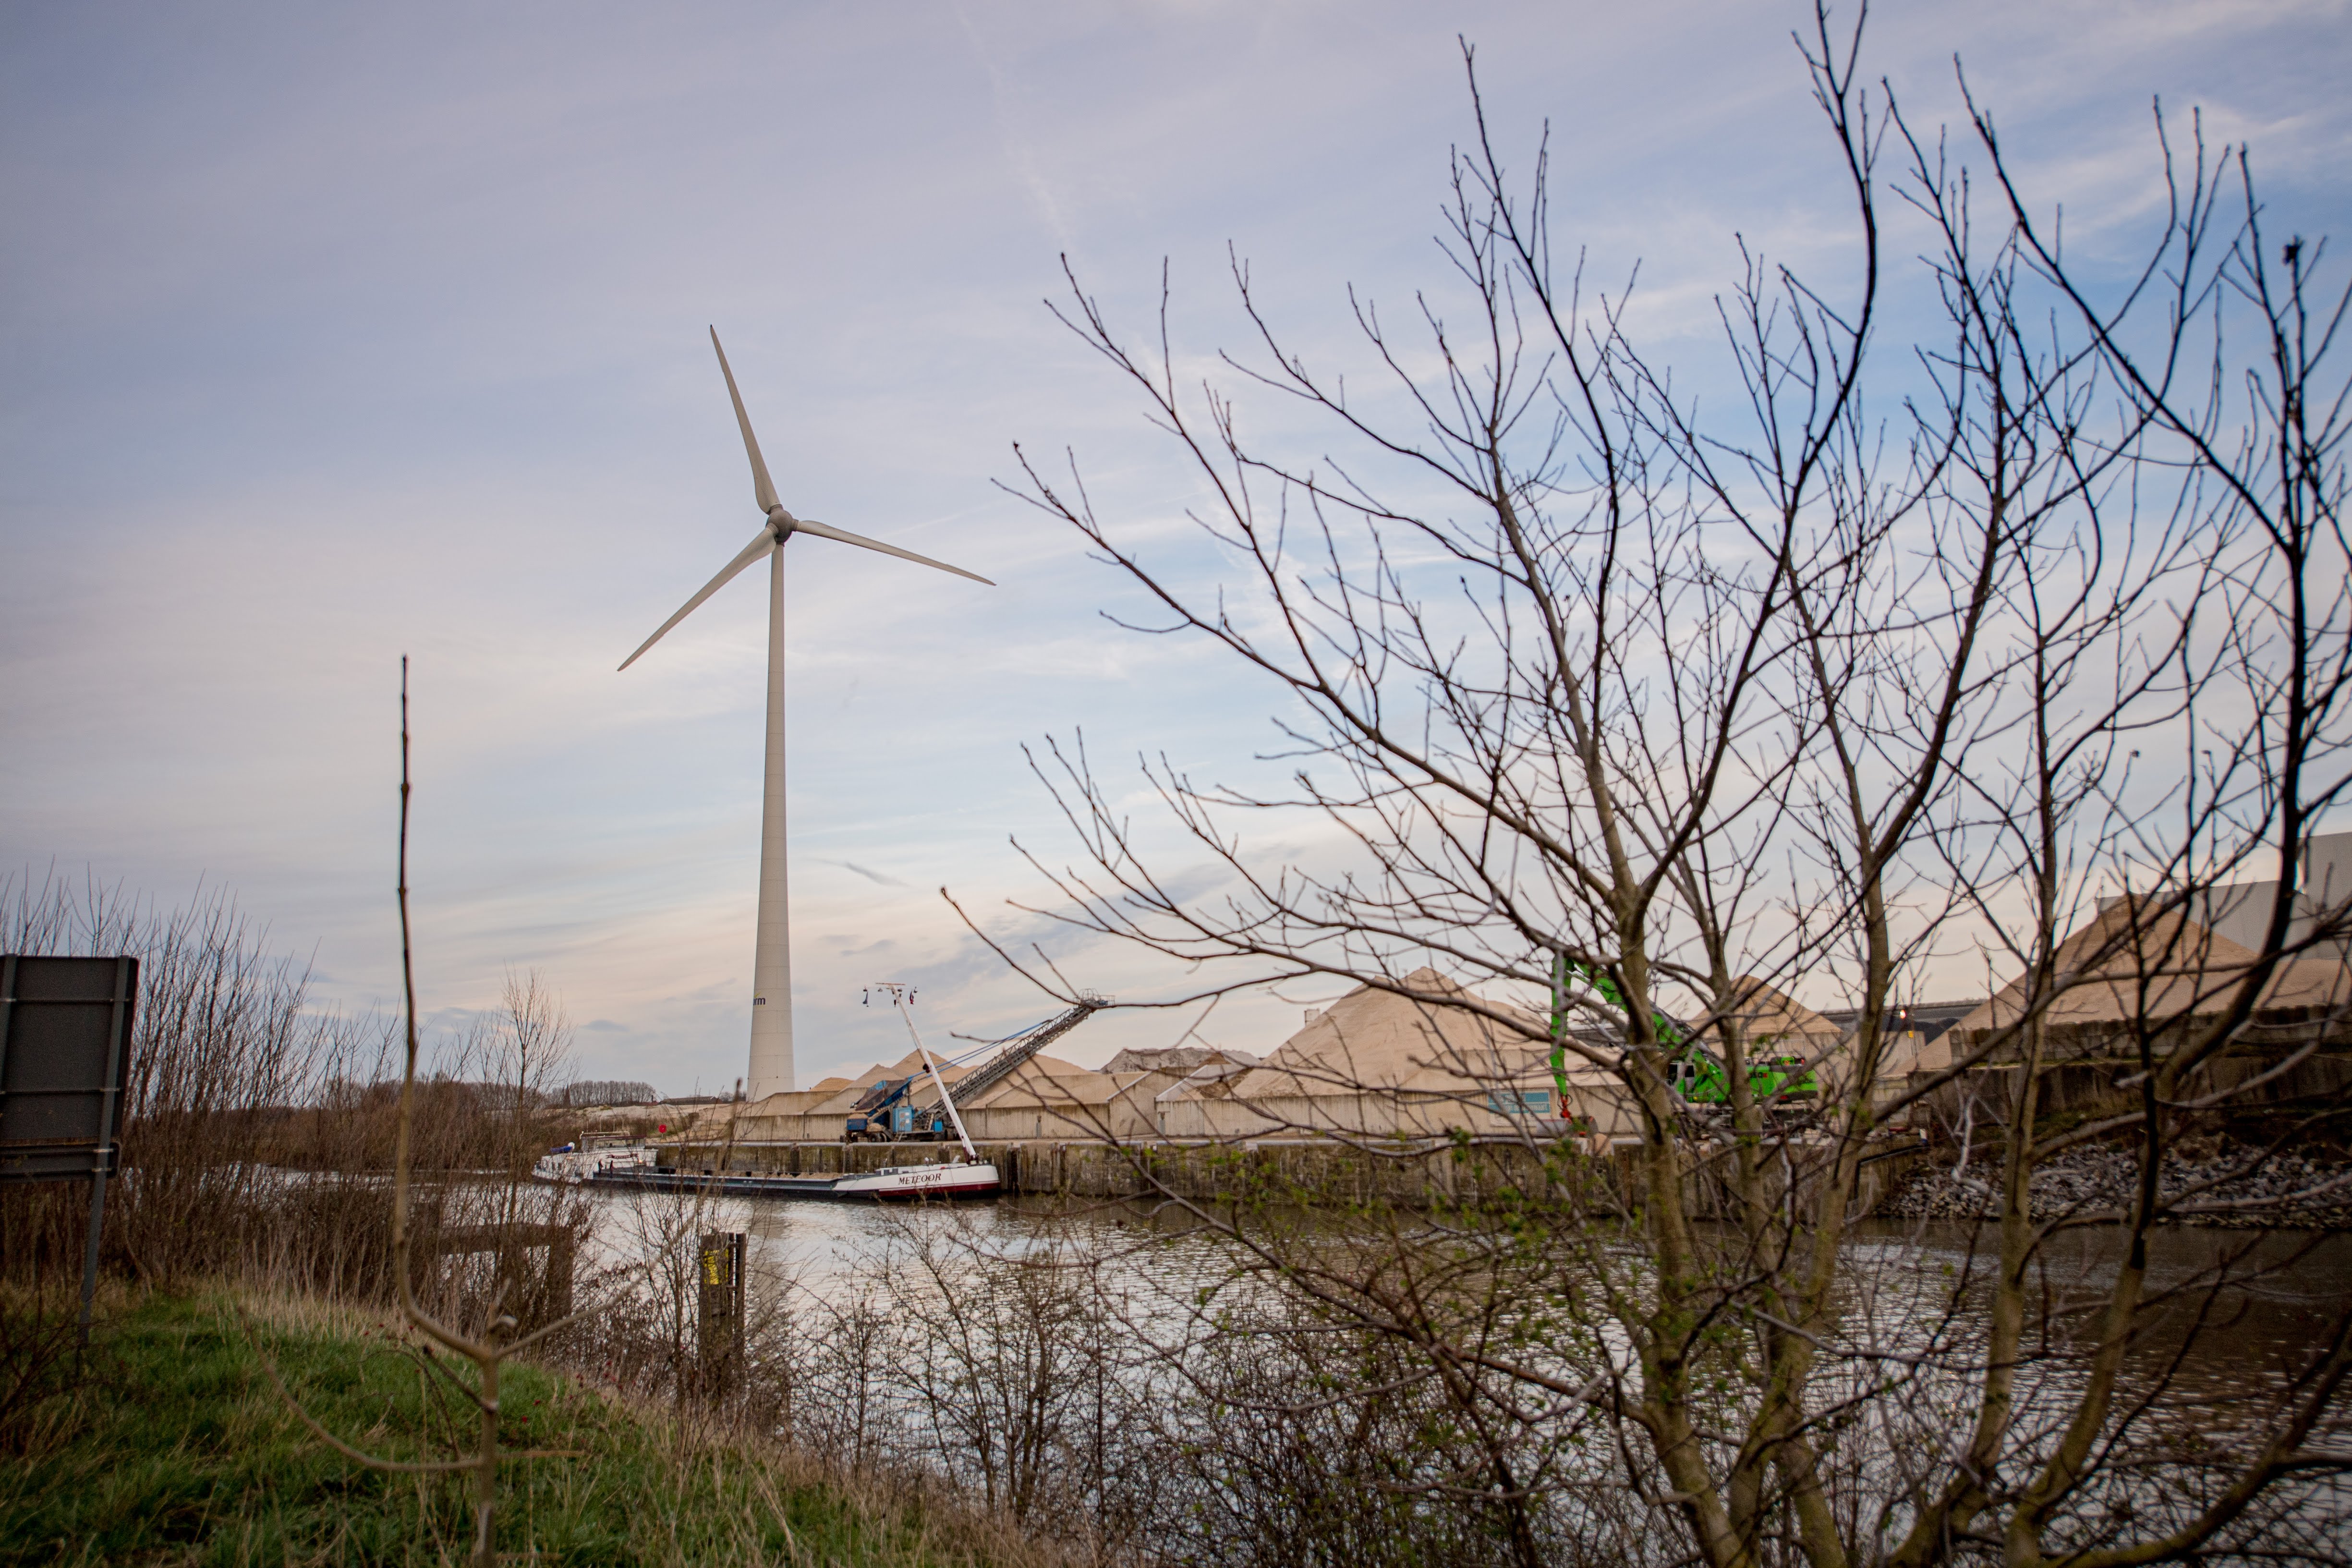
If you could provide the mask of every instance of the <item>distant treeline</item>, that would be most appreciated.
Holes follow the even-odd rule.
[[[558,1091],[553,1103],[569,1108],[581,1108],[654,1104],[661,1099],[651,1084],[627,1080],[578,1080]]]

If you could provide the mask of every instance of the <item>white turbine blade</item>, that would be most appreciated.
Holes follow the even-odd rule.
[[[822,523],[795,519],[793,531],[808,533],[901,558],[968,578],[987,585],[995,585],[992,581],[978,574],[922,555]]]
[[[729,389],[755,480],[755,498],[763,514],[772,513],[779,504],[779,499],[772,481],[722,348],[712,326],[710,333]]]
[[[673,627],[745,568],[779,546],[772,531],[764,528],[758,537],[645,641],[618,668],[624,671]]]

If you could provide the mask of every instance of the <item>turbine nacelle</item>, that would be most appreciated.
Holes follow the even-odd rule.
[[[780,503],[743,404],[714,329],[711,335],[742,436],[753,478],[755,502],[765,517],[765,525],[752,542],[618,667],[624,670],[720,587],[755,562],[781,547],[793,533],[805,533],[895,556],[993,586],[991,580],[958,567],[820,522],[795,518]]]

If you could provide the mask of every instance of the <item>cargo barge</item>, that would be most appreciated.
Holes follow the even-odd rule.
[[[644,1144],[619,1146],[566,1145],[545,1155],[533,1166],[536,1178],[554,1183],[575,1183],[598,1188],[720,1194],[731,1196],[767,1196],[889,1201],[994,1196],[1003,1189],[998,1166],[979,1158],[943,1077],[915,1026],[908,1005],[908,989],[891,982],[874,986],[895,1003],[930,1078],[962,1152],[944,1160],[830,1175],[790,1175],[661,1167],[655,1151]],[[1026,1054],[1034,1052],[1035,1041],[1016,1048]],[[1073,1022],[1095,1005],[1075,1012]]]
[[[574,1180],[593,1188],[722,1194],[730,1196],[763,1196],[869,1200],[936,1199],[995,1196],[1002,1189],[1000,1172],[992,1163],[968,1160],[886,1168],[873,1172],[798,1176],[736,1172],[709,1173],[659,1167],[650,1163],[611,1163],[579,1176],[566,1176],[550,1163],[564,1157],[551,1154],[541,1162],[542,1180]]]

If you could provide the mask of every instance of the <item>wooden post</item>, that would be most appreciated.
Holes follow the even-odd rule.
[[[543,1282],[543,1321],[553,1322],[572,1315],[576,1262],[576,1237],[567,1226],[549,1226]]]
[[[744,1235],[740,1233],[707,1233],[700,1238],[698,1342],[700,1360],[700,1383],[705,1396],[715,1401],[730,1394],[740,1377],[744,1351]]]

